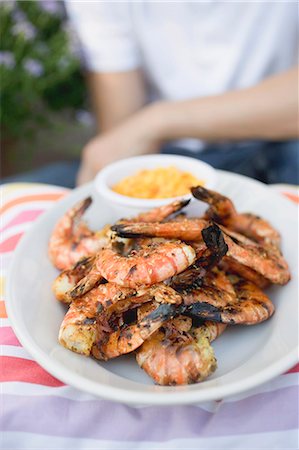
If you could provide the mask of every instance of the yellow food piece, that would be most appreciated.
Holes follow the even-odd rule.
[[[190,173],[181,171],[175,167],[170,166],[168,167],[157,167],[159,168],[149,170],[145,169],[140,171],[133,175],[126,177],[112,187],[112,190],[122,195],[130,197],[149,199],[158,199],[174,197],[184,195],[189,193],[192,186],[202,185],[204,184],[203,180],[200,180]]]

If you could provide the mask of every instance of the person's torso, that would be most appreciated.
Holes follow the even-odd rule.
[[[203,2],[181,2],[175,3],[157,2],[139,2],[130,4],[132,25],[141,55],[142,64],[156,97],[172,100],[212,95],[218,94],[233,89],[249,87],[270,75],[284,71],[298,63],[298,4],[287,2],[230,2],[210,0]]]

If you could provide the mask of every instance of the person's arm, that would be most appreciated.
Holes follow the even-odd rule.
[[[299,136],[298,107],[298,67],[281,74],[273,76],[250,88],[230,92],[216,96],[178,102],[161,104],[158,110],[160,110],[161,122],[158,130],[161,138],[174,139],[187,136],[213,142],[227,140],[237,141],[254,139],[269,140],[285,140],[295,138]]]
[[[101,73],[89,72],[87,77],[90,93],[91,101],[96,118],[100,138],[113,127],[117,127],[121,122],[130,117],[144,106],[146,101],[146,93],[143,76],[140,69],[130,71],[113,73],[105,72]],[[81,165],[77,177],[77,184],[82,184],[92,179],[99,169],[113,160],[117,159],[118,149],[114,148],[117,145],[122,147],[122,143],[115,142],[112,148],[100,144],[98,136],[89,142],[83,150]],[[94,155],[90,155],[94,150],[96,150]]]
[[[221,95],[176,102],[162,101],[145,107],[114,128],[91,141],[84,149],[81,168],[78,179],[79,184],[90,180],[105,164],[124,157],[152,152],[156,150],[163,141],[189,137],[212,142],[230,140],[235,141],[255,139],[268,140],[284,140],[298,138],[299,134],[298,119],[298,67],[287,72],[268,78],[254,87],[230,92]]]
[[[103,132],[119,124],[120,122],[129,117],[144,106],[146,102],[146,95],[143,76],[140,69],[130,70],[132,71],[118,72],[102,72],[104,73],[90,72],[87,75],[87,81],[89,88],[91,101],[96,118],[98,130]]]

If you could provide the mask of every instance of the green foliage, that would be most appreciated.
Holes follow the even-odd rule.
[[[18,1],[8,0],[0,2],[0,28],[1,32],[0,47],[1,103],[1,116],[2,136],[17,137],[36,124],[44,124],[49,110],[60,110],[67,109],[75,112],[78,108],[84,107],[85,93],[85,88],[78,55],[78,45],[67,21],[62,2],[53,0],[31,1]]]

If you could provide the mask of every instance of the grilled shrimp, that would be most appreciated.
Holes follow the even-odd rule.
[[[50,238],[48,251],[50,259],[55,266],[61,270],[69,269],[82,258],[94,255],[97,251],[111,243],[115,243],[113,237],[110,232],[110,226],[108,225],[101,230],[95,232],[91,231],[82,219],[83,214],[88,208],[92,202],[91,196],[78,203],[68,211],[57,223]],[[182,201],[176,201],[169,204],[138,215],[137,217],[129,220],[123,219],[123,222],[129,222],[138,220],[142,222],[159,221],[178,211],[188,204],[190,200],[184,200]],[[128,245],[128,241],[120,242],[118,240],[117,245],[123,244],[124,246]]]
[[[188,218],[177,221],[164,222],[162,223],[156,222],[150,223],[138,222],[112,225],[111,229],[116,232],[119,236],[132,238],[139,237],[161,237],[171,239],[179,239],[187,241],[197,241],[202,239],[200,232],[210,224],[207,220],[199,219],[186,219]]]
[[[81,201],[68,211],[56,224],[50,238],[48,251],[50,260],[58,269],[63,270],[70,268],[81,259],[95,254],[99,250],[107,245],[109,241],[107,234],[111,226],[105,226],[102,230],[95,232],[91,231],[86,224],[81,218],[86,210],[90,205],[92,201],[91,196]]]
[[[190,200],[174,201],[167,205],[162,206],[140,214],[134,218],[130,219],[121,219],[118,223],[131,223],[137,221],[143,222],[160,221],[180,210],[188,204]],[[119,253],[126,254],[132,249],[137,250],[153,242],[153,238],[148,238],[146,239],[142,238],[132,241],[129,239],[119,237],[111,228],[107,226],[107,247],[109,242],[111,248]],[[88,273],[88,277],[82,275],[81,280],[79,277],[76,284],[70,286],[71,291],[67,293],[68,301],[84,294],[90,290],[94,286],[99,283],[99,276],[95,267]],[[74,279],[71,274],[67,274],[67,277]],[[59,286],[61,284],[62,280],[57,280]],[[65,275],[61,278],[65,281]]]
[[[90,291],[84,296],[73,301],[62,322],[59,332],[59,342],[65,347],[75,352],[89,355],[96,336],[96,322],[97,316],[109,302],[112,304],[128,296],[136,294],[135,290],[127,288],[122,288],[112,283],[108,283],[99,286]]]
[[[230,199],[214,191],[205,188],[201,186],[191,188],[191,192],[195,198],[207,203],[210,205],[206,213],[207,218],[216,222],[222,224],[235,231],[241,233],[250,238],[262,244],[264,243],[271,246],[278,248],[280,247],[280,234],[265,220],[257,216],[250,213],[238,213]]]
[[[217,266],[224,256],[226,255],[228,248],[224,240],[223,234],[217,225],[213,225],[201,231],[204,241],[204,246],[201,246],[201,249],[195,248],[197,259],[189,268],[172,278],[170,283],[173,288],[180,292],[184,292],[197,286],[202,285],[203,279],[213,267]]]
[[[206,276],[198,282],[198,286],[190,289],[188,286],[186,290],[181,289],[180,293],[182,296],[184,306],[198,303],[198,311],[200,311],[200,304],[201,304],[208,309],[210,305],[217,307],[225,307],[229,304],[236,303],[236,293],[228,277],[221,271],[217,269],[213,269],[213,271],[206,274]],[[188,311],[187,307],[186,311]]]
[[[262,289],[269,287],[270,281],[254,270],[238,262],[231,257],[225,256],[221,261],[220,266],[226,273],[231,274],[235,274],[246,280],[250,281]]]
[[[66,294],[69,300],[70,301],[83,295],[93,288],[95,286],[99,284],[105,280],[99,273],[96,263],[95,265],[94,263],[90,270],[80,280],[79,278],[76,284],[70,288],[70,292],[69,290]],[[135,253],[145,247],[149,247],[153,242],[153,238],[141,238],[135,240],[131,244],[131,251],[135,252]],[[157,244],[165,240],[154,239]],[[127,253],[125,251],[124,257]],[[111,250],[114,251],[113,247]]]
[[[72,302],[68,311],[65,316],[60,328],[59,335],[59,342],[67,348],[73,351],[87,355],[90,354],[91,348],[96,339],[97,331],[97,324],[104,325],[109,324],[109,319],[112,314],[119,314],[133,307],[137,307],[146,302],[154,301],[158,303],[168,302],[177,304],[181,302],[181,296],[171,288],[161,283],[152,287],[144,289],[137,290],[131,288],[121,287],[113,283],[105,283],[93,289],[83,296],[77,299]]]
[[[227,257],[229,256],[238,262],[255,271],[274,284],[286,284],[290,279],[290,272],[287,264],[280,252],[276,247],[265,247],[260,245],[239,233],[231,231],[221,225],[220,227],[224,235],[224,240],[228,247]],[[199,242],[202,238],[201,232],[210,224],[206,221],[200,219],[196,220],[187,220],[176,222],[146,224],[136,223],[125,225],[118,225],[113,227],[116,232],[122,237],[129,236],[154,236],[167,237],[173,239],[194,240]]]
[[[125,238],[144,238],[149,237],[169,239],[180,239],[189,242],[195,242],[197,247],[199,244],[199,251],[202,250],[201,244],[202,238],[201,232],[212,224],[209,220],[198,218],[185,218],[178,221],[174,220],[160,223],[156,222],[148,223],[141,222],[123,223],[114,225],[110,228],[119,236]],[[220,225],[217,225],[227,234],[233,238],[245,244],[257,245],[255,242],[241,234]]]
[[[217,364],[213,349],[209,343],[214,339],[225,329],[226,325],[207,322],[198,327],[192,327],[192,323],[186,323],[186,318],[180,316],[163,325],[160,329],[149,338],[143,344],[137,351],[136,359],[141,368],[158,384],[163,385],[182,385],[194,383],[204,380],[215,371]]]
[[[101,283],[106,281],[99,273],[96,266],[96,257],[92,266],[88,272],[83,278],[79,280],[75,286],[71,288],[72,289],[66,293],[67,297],[72,300],[71,301],[86,294],[87,293],[92,289]]]
[[[150,309],[151,309],[150,313],[148,314],[136,323],[131,325],[127,325],[110,334],[107,339],[102,342],[98,341],[93,347],[92,352],[93,356],[98,359],[107,360],[133,351],[137,348],[142,345],[144,341],[148,338],[163,325],[163,323],[177,315],[176,305],[171,303],[158,305],[153,302]]]
[[[254,270],[256,272],[261,275],[273,284],[286,284],[290,279],[290,272],[287,263],[279,251],[273,248],[273,251],[258,245],[254,245],[242,244],[242,242],[234,238],[231,238],[225,231],[224,236],[225,241],[228,246],[227,256],[235,260],[239,263]]]
[[[137,253],[133,252],[127,257],[121,256],[109,249],[104,249],[97,254],[96,265],[97,269],[100,275],[109,281],[114,282],[123,286],[134,287],[144,285],[151,285],[165,280],[182,271],[194,262],[195,258],[195,252],[190,245],[180,242],[166,242],[164,243],[155,243],[151,246],[144,248]]]
[[[195,261],[195,252],[191,246],[180,242],[153,242],[153,244],[148,246],[143,247],[138,251],[133,251],[127,256],[121,256],[111,249],[107,248],[102,250],[98,253],[93,267],[90,271],[73,289],[70,293],[71,298],[75,298],[87,292],[103,278],[111,282],[115,282],[121,286],[135,287],[145,285],[151,285],[165,280],[182,271]]]
[[[236,297],[231,299],[227,296],[221,301],[215,301],[212,296],[209,298],[202,295],[201,289],[195,290],[189,293],[186,302],[189,306],[185,306],[184,313],[198,315],[201,319],[205,319],[228,324],[240,324],[253,325],[265,321],[273,315],[275,309],[273,304],[266,294],[265,294],[255,285],[249,281],[240,279],[237,276],[233,284]]]
[[[85,294],[86,293],[95,286],[101,283],[102,280],[104,280],[99,273],[99,272],[95,263],[89,272],[88,272],[86,276],[81,279],[67,294],[69,299],[74,299]],[[135,255],[146,248],[150,248],[153,244],[158,245],[167,242],[163,239],[155,238],[137,238],[132,243],[132,247],[131,254]],[[130,252],[129,254],[122,256],[130,256]]]
[[[71,303],[72,299],[70,292],[81,279],[89,272],[93,265],[95,258],[94,256],[89,256],[91,257],[84,258],[77,262],[72,269],[67,269],[60,273],[54,281],[52,287],[52,289],[57,299],[58,300],[65,303]]]
[[[142,238],[150,237],[170,239],[181,239],[181,240],[194,242],[197,244],[202,241],[202,231],[211,225],[211,221],[200,218],[185,218],[178,221],[174,220],[160,223],[156,222],[148,223],[141,222],[123,223],[114,225],[110,228],[119,236],[125,238]],[[217,224],[218,226],[230,236],[240,241],[244,244],[258,245],[255,242],[241,234]],[[200,245],[198,249],[202,249]]]

